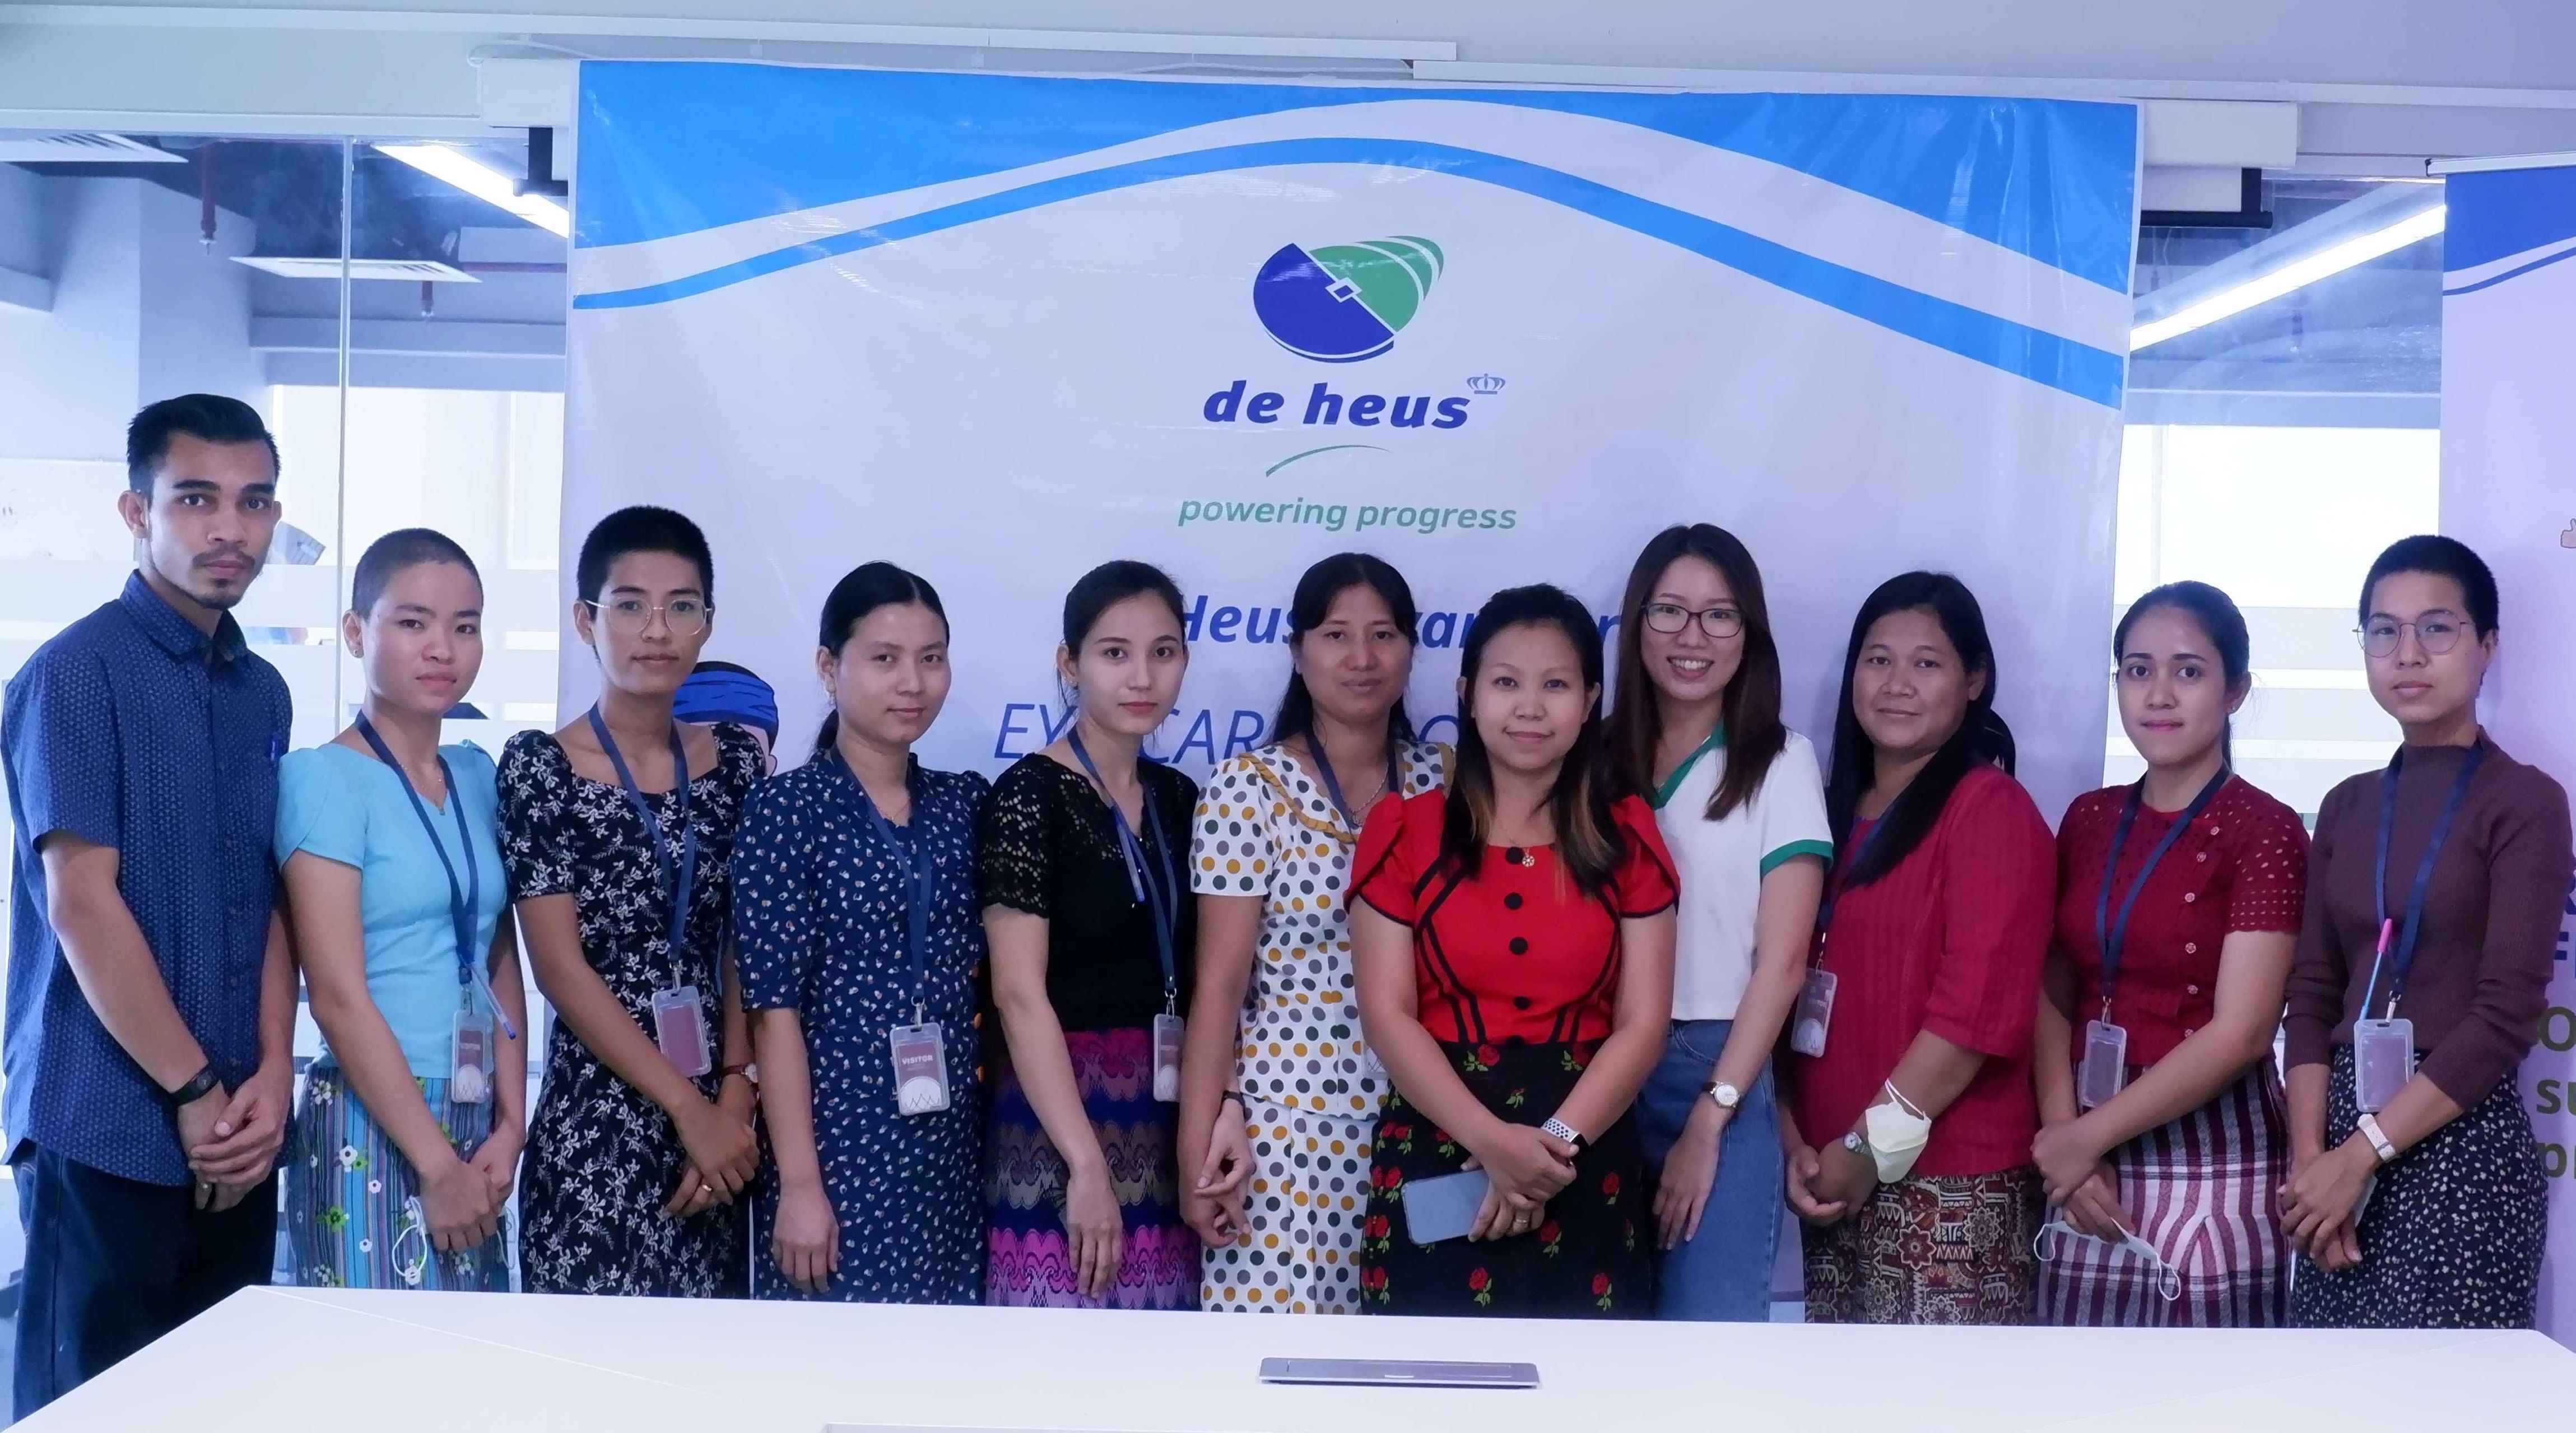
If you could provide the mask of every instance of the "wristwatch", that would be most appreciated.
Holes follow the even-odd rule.
[[[1847,1151],[1858,1154],[1868,1154],[1867,1142],[1858,1131],[1850,1131],[1843,1137],[1842,1144]]]
[[[170,1109],[177,1110],[195,1102],[221,1085],[221,1079],[213,1065],[208,1063],[178,1089],[166,1092],[163,1098]]]
[[[1733,1085],[1721,1080],[1713,1080],[1703,1087],[1703,1093],[1715,1103],[1718,1108],[1731,1113],[1737,1109],[1741,1100],[1741,1092]]]
[[[1589,1142],[1585,1136],[1560,1119],[1551,1116],[1541,1127],[1543,1133],[1563,1141],[1572,1146],[1579,1157],[1588,1148]]]
[[[2375,1152],[2377,1163],[2384,1164],[2393,1161],[2399,1153],[2392,1142],[2388,1140],[2373,1114],[2363,1113],[2357,1121],[2357,1130],[2369,1141]]]
[[[744,1063],[724,1066],[719,1073],[720,1080],[737,1075],[744,1077],[756,1090],[761,1083],[757,1063]]]

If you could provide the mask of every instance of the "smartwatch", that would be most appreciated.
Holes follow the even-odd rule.
[[[1714,1102],[1718,1108],[1731,1113],[1738,1108],[1741,1100],[1741,1092],[1733,1085],[1721,1080],[1712,1080],[1703,1087],[1703,1094]]]
[[[165,1103],[174,1111],[195,1102],[220,1086],[221,1080],[212,1064],[208,1063],[178,1089],[164,1093]]]
[[[2373,1113],[2362,1113],[2357,1122],[2357,1130],[2369,1141],[2375,1152],[2377,1162],[2384,1165],[2394,1160],[2399,1152],[2387,1138]]]
[[[1589,1141],[1585,1136],[1560,1119],[1551,1116],[1541,1127],[1542,1132],[1567,1143],[1572,1146],[1578,1157],[1588,1149]]]

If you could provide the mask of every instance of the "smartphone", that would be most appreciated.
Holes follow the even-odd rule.
[[[1260,1366],[1261,1381],[1288,1384],[1386,1385],[1457,1388],[1539,1388],[1539,1369],[1532,1363],[1334,1359],[1265,1358]]]
[[[1416,1244],[1427,1245],[1462,1237],[1470,1232],[1490,1186],[1489,1176],[1480,1169],[1406,1183],[1402,1189],[1401,1199],[1409,1238]]]

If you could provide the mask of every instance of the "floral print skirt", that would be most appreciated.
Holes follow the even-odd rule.
[[[1486,1242],[1457,1238],[1425,1246],[1408,1239],[1401,1201],[1406,1184],[1459,1172],[1470,1155],[1462,1145],[1420,1116],[1400,1092],[1390,1090],[1376,1129],[1369,1203],[1362,1230],[1361,1309],[1368,1313],[1646,1318],[1654,1314],[1656,1262],[1644,1146],[1632,1111],[1591,1141],[1577,1162],[1576,1178],[1547,1206],[1541,1226],[1529,1233]],[[1447,1045],[1443,1047],[1462,1081],[1487,1109],[1508,1122],[1543,1125],[1577,1084],[1595,1046],[1587,1044]]]
[[[420,1190],[415,1170],[367,1112],[335,1063],[325,1060],[312,1066],[293,1124],[286,1176],[286,1219],[297,1284],[309,1287],[509,1292],[508,1226],[477,1248],[450,1255],[435,1252],[418,1202]],[[443,1079],[414,1080],[459,1157],[470,1158],[489,1132],[492,1106],[452,1104]]]

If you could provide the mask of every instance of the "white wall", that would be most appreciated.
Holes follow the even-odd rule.
[[[20,268],[54,282],[51,312],[0,309],[0,459],[122,461],[124,425],[142,403],[181,392],[212,391],[263,402],[265,382],[259,356],[249,346],[249,271],[221,255],[247,251],[251,226],[238,215],[221,215],[228,236],[212,256],[199,248],[196,202],[141,180],[34,176],[0,165],[0,174],[20,176],[0,183],[0,233],[33,231],[38,237]]]

